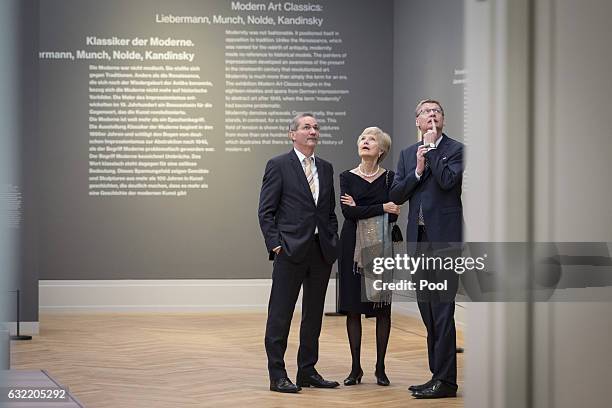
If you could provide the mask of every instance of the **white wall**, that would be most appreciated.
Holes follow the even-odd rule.
[[[610,125],[606,120],[612,113],[611,94],[612,55],[609,44],[612,34],[608,21],[612,13],[612,3],[606,0],[466,0],[466,63],[468,70],[468,160],[473,176],[472,181],[482,189],[468,191],[465,199],[468,240],[524,241],[532,237],[537,241],[612,241],[612,195],[610,177],[612,173]],[[470,304],[467,336],[466,407],[608,407],[609,370],[612,365],[609,341],[612,336],[611,303]],[[534,36],[529,36],[529,17],[534,17]]]
[[[536,129],[536,168],[534,174],[536,182],[536,237],[541,240],[565,242],[597,241],[612,242],[612,163],[609,158],[612,153],[611,125],[607,119],[612,117],[612,56],[610,52],[612,4],[609,0],[538,0],[536,12],[536,84],[535,103]],[[612,303],[555,303],[536,307],[535,345],[537,350],[534,376],[538,392],[534,407],[609,407],[610,369],[612,365],[612,354],[609,349],[612,336]]]

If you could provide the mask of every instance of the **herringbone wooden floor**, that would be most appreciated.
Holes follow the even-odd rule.
[[[12,342],[12,369],[44,369],[59,382],[67,386],[76,397],[89,408],[121,407],[129,408],[174,407],[312,407],[347,406],[394,407],[463,407],[462,398],[439,400],[414,400],[407,390],[408,385],[423,382],[429,378],[424,328],[418,319],[394,314],[389,348],[386,361],[387,373],[392,383],[389,387],[378,387],[373,376],[375,361],[374,319],[363,319],[362,365],[366,374],[361,385],[330,390],[320,389],[305,389],[298,395],[270,393],[263,342],[265,314],[252,312],[231,313],[132,314],[44,314],[40,316],[40,334],[31,341]],[[342,381],[350,370],[350,356],[343,317],[325,317],[321,339],[318,371],[326,378]],[[295,378],[299,320],[297,315],[293,323],[286,359],[289,375]],[[463,356],[459,355],[459,391],[461,395]]]

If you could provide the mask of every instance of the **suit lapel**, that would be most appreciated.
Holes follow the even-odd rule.
[[[448,136],[447,136],[443,134],[442,140],[441,140],[439,146],[438,144],[438,148],[439,156],[441,161],[445,162],[447,155],[448,145],[449,147],[448,140]]]
[[[439,152],[439,156],[444,157],[445,157],[447,146],[448,145],[447,141],[448,137],[444,133],[441,139],[439,145],[437,147],[437,151]],[[431,164],[430,164],[425,172],[423,176],[423,181],[428,177],[431,175]],[[423,144],[422,141],[421,144]]]
[[[317,206],[322,202],[321,198],[328,187],[329,187],[326,182],[328,180],[327,175],[327,168],[323,164],[321,160],[315,158],[317,169],[319,185],[319,192],[318,197]]]
[[[444,134],[443,133],[442,139],[439,144],[438,147],[438,151],[439,151],[441,156],[444,157],[444,155],[446,152],[448,145],[448,136],[447,136]]]
[[[311,201],[314,205],[314,197],[313,197],[308,184],[304,170],[293,148],[289,154],[291,166],[295,172],[298,183],[302,186],[302,190],[309,196],[311,197]]]

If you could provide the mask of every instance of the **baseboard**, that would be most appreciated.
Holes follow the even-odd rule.
[[[30,335],[30,336],[39,334],[39,322],[35,321],[25,321],[20,323],[19,331],[21,335]],[[3,324],[8,330],[10,335],[17,335],[17,327],[16,322],[4,322]]]
[[[239,311],[266,311],[271,285],[271,279],[230,279],[226,280],[39,280],[39,306],[41,312],[189,312],[234,310]],[[420,317],[416,302],[398,299],[393,302],[393,310],[397,313]],[[335,279],[329,281],[325,304],[325,312],[335,311]],[[458,326],[464,326],[466,319],[466,305],[458,302],[455,317]],[[301,307],[301,294],[295,308],[299,311]]]
[[[265,311],[267,308],[271,285],[271,279],[210,280],[45,280],[39,281],[39,307],[42,312],[191,312],[225,310],[248,311]],[[328,287],[324,311],[335,311],[335,281],[331,280]],[[295,308],[299,310],[301,306],[301,293]]]

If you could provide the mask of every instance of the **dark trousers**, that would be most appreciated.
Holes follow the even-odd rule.
[[[311,246],[305,259],[299,263],[295,263],[282,252],[274,260],[272,280],[272,288],[269,302],[265,338],[265,345],[268,361],[268,368],[271,381],[287,376],[284,359],[291,322],[300,287],[303,287],[302,300],[302,315],[300,329],[300,344],[297,357],[298,369],[298,375],[310,375],[316,372],[314,367],[318,359],[318,342],[321,329],[325,296],[331,271],[331,264],[326,263],[322,255],[318,240],[313,239]]]
[[[418,308],[427,330],[427,339],[429,367],[433,375],[432,379],[442,381],[457,388],[456,330],[454,318],[455,304],[453,300],[458,282],[457,275],[453,272],[445,274],[434,271],[419,271],[415,274],[416,280],[425,279],[431,282],[440,282],[444,280],[448,281],[449,290],[442,292],[431,290],[417,290]],[[416,256],[423,254],[427,256],[435,255],[431,244],[428,239],[425,227],[419,226],[418,243]]]

